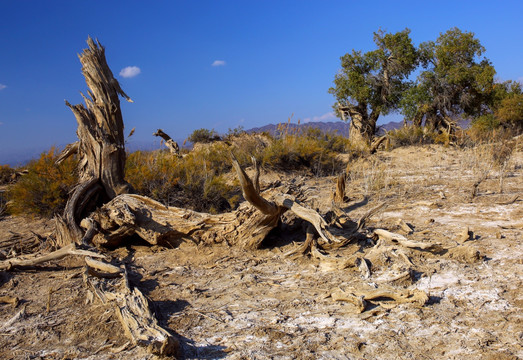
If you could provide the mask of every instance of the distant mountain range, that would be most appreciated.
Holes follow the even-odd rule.
[[[349,135],[349,131],[350,123],[341,121],[337,121],[335,122],[309,122],[300,124],[292,123],[284,123],[283,125],[289,127],[289,130],[295,130],[297,129],[304,130],[308,128],[315,128],[319,129],[324,132],[335,132],[340,135],[347,136]],[[266,132],[275,135],[278,131],[278,126],[281,126],[281,124],[269,124],[267,125],[246,130],[246,132]],[[382,134],[387,131],[400,128],[404,124],[401,122],[389,122],[389,123],[378,126],[378,134]]]

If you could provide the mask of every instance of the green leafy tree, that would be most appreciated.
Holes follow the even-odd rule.
[[[503,100],[510,97],[514,96],[521,95],[523,92],[522,84],[519,82],[511,80],[502,82],[498,82],[494,84],[492,100],[491,105],[492,110],[495,111],[500,107]]]
[[[402,112],[408,120],[419,126],[423,122],[436,128],[445,128],[452,129],[454,123],[453,119],[458,116],[479,116],[489,112],[489,106],[493,100],[494,90],[494,78],[495,70],[487,58],[479,59],[485,50],[478,39],[470,32],[463,32],[457,28],[452,28],[439,36],[435,42],[429,41],[421,44],[419,48],[420,61],[424,69],[419,76],[415,85],[406,91],[401,103]]]
[[[345,120],[349,117],[351,121],[349,138],[353,143],[370,142],[376,131],[376,123],[380,115],[384,115],[397,109],[403,93],[409,87],[408,76],[416,68],[418,59],[417,52],[410,37],[410,30],[406,29],[395,34],[387,33],[381,30],[374,34],[374,41],[378,49],[364,53],[355,50],[341,57],[341,69],[335,77],[334,82],[335,86],[329,89],[329,93],[333,94],[338,102],[333,106],[340,117]]]

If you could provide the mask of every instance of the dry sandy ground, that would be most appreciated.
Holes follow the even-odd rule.
[[[368,239],[328,253],[340,261],[355,256],[367,259],[371,272],[370,278],[356,267],[335,268],[308,255],[294,258],[284,255],[304,240],[303,226],[293,218],[270,238],[265,249],[248,252],[222,246],[202,247],[187,242],[175,249],[135,245],[113,251],[110,255],[127,265],[133,275],[132,282],[146,293],[161,324],[176,335],[181,344],[182,358],[193,359],[523,359],[523,152],[515,152],[503,170],[494,162],[492,149],[487,147],[463,150],[434,147],[409,147],[381,153],[349,165],[348,201],[343,207],[354,220],[382,201],[388,206],[367,223]],[[99,303],[87,304],[80,259],[69,258],[38,269],[0,273],[0,295],[15,296],[23,301],[16,307],[0,303],[0,359],[153,359],[142,348],[129,345],[112,308]],[[429,295],[429,301],[422,307],[411,304],[395,305],[385,301],[369,303],[365,311],[359,314],[350,303],[334,301],[330,294],[335,290],[384,288],[421,289]],[[0,241],[36,241],[32,231],[45,235],[53,229],[49,222],[7,217],[0,220]],[[322,213],[329,211],[333,178],[294,177],[293,181],[304,189],[304,202]],[[370,239],[373,229],[382,228],[399,233],[399,218],[412,225],[414,232],[406,237],[417,242],[441,244],[434,250],[407,249],[400,246],[385,246]],[[489,177],[479,184],[477,196],[471,200],[472,184],[486,173]],[[472,233],[471,239],[463,243],[458,236],[467,226]],[[500,190],[500,173],[504,182]]]

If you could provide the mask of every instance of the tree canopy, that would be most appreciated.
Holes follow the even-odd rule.
[[[495,71],[489,60],[485,58],[479,59],[485,50],[478,39],[470,32],[464,32],[457,28],[452,28],[438,37],[436,41],[423,42],[419,47],[419,60],[424,70],[420,74],[415,84],[406,91],[401,102],[402,114],[416,125],[421,125],[423,121],[436,128],[444,126],[451,126],[455,117],[460,116],[477,116],[489,111],[494,95],[494,79]]]
[[[376,121],[381,114],[386,114],[397,109],[403,93],[409,86],[407,79],[410,74],[417,66],[418,57],[416,49],[412,43],[409,28],[394,34],[386,33],[382,30],[374,33],[374,39],[377,49],[364,53],[355,50],[341,57],[341,64],[342,68],[334,78],[334,87],[329,88],[329,93],[333,94],[337,101],[335,109],[340,117],[345,120],[347,112],[351,120],[350,139],[357,142],[361,141],[368,142],[376,132]]]

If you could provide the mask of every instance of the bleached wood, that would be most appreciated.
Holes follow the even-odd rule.
[[[114,283],[107,283],[102,286],[104,280],[94,281],[84,276],[85,283],[95,295],[101,300],[103,304],[111,304],[116,312],[125,334],[130,340],[133,345],[141,346],[146,348],[148,352],[161,356],[168,356],[177,358],[179,351],[179,342],[170,333],[159,325],[156,318],[150,309],[148,300],[138,288],[131,288],[129,284],[127,273],[124,267],[120,270],[121,275],[120,284],[117,288]]]
[[[180,151],[178,143],[176,142],[167,134],[161,129],[157,129],[157,131],[152,135],[161,137],[164,141],[165,146],[170,150],[171,154],[175,155],[179,155]]]
[[[63,248],[42,256],[30,258],[26,257],[13,258],[0,262],[0,269],[9,269],[13,267],[28,266],[33,266],[41,264],[49,261],[58,260],[68,256],[74,255],[101,258],[105,258],[105,256],[94,252],[80,249],[73,243],[65,246]]]
[[[77,131],[78,141],[65,149],[59,158],[59,162],[76,151],[78,155],[78,163],[79,185],[75,188],[66,205],[62,219],[58,219],[56,228],[57,236],[60,246],[72,242],[80,243],[83,233],[78,224],[85,216],[95,208],[98,197],[111,199],[120,194],[130,192],[130,185],[124,180],[125,150],[124,125],[120,105],[119,96],[132,101],[123,91],[107,64],[104,47],[98,42],[89,37],[87,41],[88,47],[79,56],[88,90],[88,96],[82,95],[86,105],[72,105],[66,101],[66,105],[71,109],[77,121],[78,126]]]
[[[428,243],[416,242],[409,240],[404,236],[396,233],[393,233],[383,229],[375,229],[374,234],[378,236],[380,239],[392,242],[408,248],[419,248],[424,250],[429,249],[437,245],[438,244],[432,243]]]

